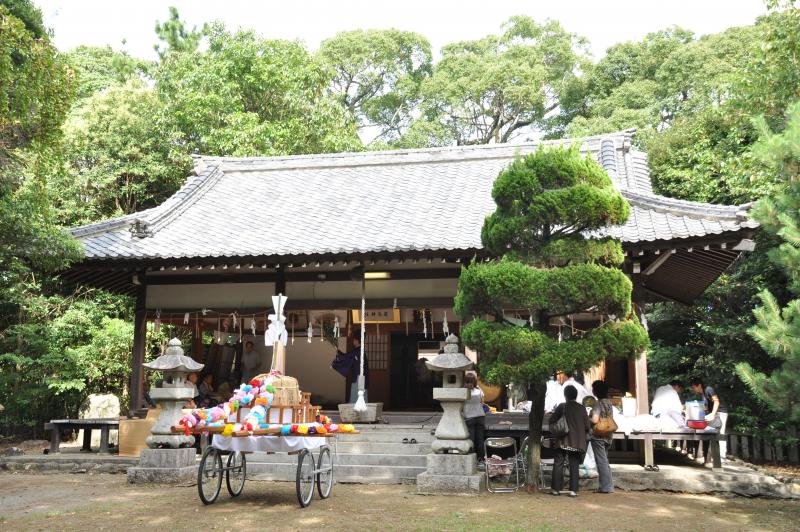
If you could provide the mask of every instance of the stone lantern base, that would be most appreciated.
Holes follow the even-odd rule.
[[[485,476],[477,472],[477,454],[436,454],[432,453],[427,455],[427,470],[417,476],[417,493],[427,495],[479,495],[483,489],[485,484]]]
[[[196,450],[192,448],[166,449],[143,449],[137,466],[128,468],[127,473],[129,483],[181,484],[195,484],[197,479],[197,465]]]

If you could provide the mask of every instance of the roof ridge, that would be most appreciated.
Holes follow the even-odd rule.
[[[503,143],[403,149],[367,151],[288,155],[241,157],[206,155],[197,155],[193,157],[202,161],[218,161],[222,164],[241,164],[294,162],[327,160],[334,162],[350,159],[407,158],[417,156],[435,157],[436,155],[482,153],[496,151],[508,152],[518,149],[531,148],[547,145],[598,143],[605,139],[611,140],[619,138],[623,140],[628,139],[632,136],[635,130],[625,130],[583,137],[540,140],[516,143]],[[443,157],[437,160],[445,161],[450,159]],[[402,163],[414,162],[405,159]],[[358,166],[365,163],[353,162]],[[385,160],[380,164],[386,164]]]
[[[644,194],[627,190],[620,190],[621,194],[630,202],[647,207],[655,211],[697,218],[716,220],[735,220],[740,221],[748,219],[748,214],[751,204],[747,204],[735,206],[708,203],[677,199],[655,194]]]

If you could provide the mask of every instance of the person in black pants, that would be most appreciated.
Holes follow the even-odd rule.
[[[591,429],[591,424],[585,408],[576,402],[577,394],[576,387],[568,386],[564,388],[566,402],[559,405],[554,412],[550,421],[551,425],[564,416],[570,431],[559,439],[559,448],[554,461],[552,481],[552,495],[560,495],[563,485],[563,467],[566,460],[569,464],[570,480],[569,496],[576,498],[579,484],[579,467],[587,449],[587,435]]]

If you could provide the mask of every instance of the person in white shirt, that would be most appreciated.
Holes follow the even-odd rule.
[[[574,374],[570,373],[567,373],[567,380],[563,382],[561,386],[563,391],[567,386],[572,386],[576,389],[578,394],[576,401],[580,404],[582,404],[583,399],[587,396],[591,395],[584,385],[574,379]]]
[[[656,389],[651,406],[651,414],[655,417],[667,417],[671,418],[680,426],[686,425],[682,418],[683,406],[679,394],[681,391],[681,386],[680,382],[673,380],[667,385],[662,386]]]
[[[483,390],[478,386],[476,374],[470,372],[465,375],[465,386],[470,392],[470,396],[464,405],[464,415],[470,437],[473,442],[473,447],[479,460],[484,459],[485,419],[485,414],[482,403],[484,396]]]

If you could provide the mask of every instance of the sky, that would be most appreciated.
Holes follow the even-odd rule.
[[[478,38],[499,31],[501,24],[514,14],[526,14],[537,20],[557,19],[567,30],[588,38],[595,59],[602,57],[606,49],[615,43],[639,39],[647,33],[675,25],[690,29],[699,35],[719,32],[729,27],[752,24],[757,16],[766,12],[763,0],[423,0],[307,0],[277,1],[207,0],[131,1],[109,0],[33,0],[42,9],[46,25],[53,29],[56,47],[66,51],[78,45],[111,46],[145,59],[156,59],[154,26],[156,20],[166,20],[170,4],[176,6],[182,18],[191,26],[214,20],[222,20],[229,29],[254,29],[265,37],[303,40],[312,51],[325,39],[345,30],[394,28],[418,32],[428,38],[435,52],[447,43]]]

